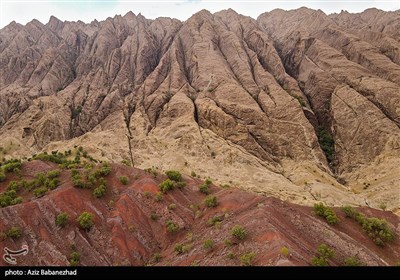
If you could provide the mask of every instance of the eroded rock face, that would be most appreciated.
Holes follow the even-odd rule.
[[[1,30],[0,53],[0,145],[8,150],[0,157],[27,156],[40,150],[62,149],[81,144],[98,156],[116,161],[128,159],[141,167],[179,168],[189,173],[194,170],[225,182],[272,194],[300,203],[310,203],[313,199],[308,190],[309,184],[327,193],[321,197],[337,203],[346,197],[356,204],[361,203],[363,194],[355,195],[335,180],[338,176],[347,181],[350,189],[360,188],[368,168],[376,167],[390,174],[399,162],[400,109],[399,12],[387,12],[371,9],[359,14],[340,13],[327,16],[321,11],[303,8],[291,11],[276,10],[260,15],[257,20],[227,10],[212,14],[203,9],[184,22],[167,18],[151,20],[132,13],[86,24],[79,22],[62,22],[52,16],[46,25],[34,20],[24,26],[13,22]],[[376,201],[376,206],[383,202],[396,210],[400,205],[393,195],[392,183],[400,178],[389,174],[391,191]],[[388,187],[383,179],[371,184],[375,190]]]
[[[27,255],[17,257],[18,265],[56,265],[69,266],[72,251],[80,253],[80,265],[104,266],[131,265],[172,265],[185,266],[194,265],[217,266],[225,265],[230,266],[243,265],[239,257],[250,252],[255,255],[250,264],[259,266],[278,265],[310,265],[317,248],[322,242],[333,248],[336,257],[329,261],[332,266],[343,265],[344,259],[356,256],[363,265],[383,266],[396,264],[400,256],[400,243],[397,230],[395,239],[382,248],[376,245],[355,221],[345,217],[342,211],[334,209],[341,221],[335,226],[328,225],[325,220],[313,214],[312,208],[293,204],[276,199],[233,188],[223,189],[214,185],[210,186],[211,194],[217,196],[217,207],[207,208],[204,204],[205,195],[197,190],[202,180],[183,175],[183,179],[187,184],[185,188],[168,191],[158,203],[155,199],[155,195],[159,190],[158,185],[167,177],[162,174],[154,176],[136,168],[113,164],[109,175],[105,177],[107,188],[105,196],[101,198],[94,198],[91,189],[79,189],[72,186],[70,170],[63,170],[60,174],[61,185],[40,198],[34,198],[32,192],[21,190],[17,193],[23,197],[23,203],[0,209],[0,227],[1,231],[16,227],[21,228],[21,235],[18,239],[6,238],[0,242],[0,251],[6,247],[15,251],[25,244],[30,249]],[[45,172],[59,168],[56,164],[38,161],[25,162],[21,169],[22,178],[29,180],[39,172]],[[392,213],[368,208],[356,209],[369,217],[386,218],[388,225],[394,232],[399,226],[400,218]],[[76,219],[83,211],[90,212],[93,216],[93,227],[88,231],[80,229]],[[231,236],[231,228],[239,224],[247,231],[243,241]],[[62,212],[68,213],[69,221],[63,228],[55,225],[55,218]],[[0,183],[0,191],[4,191],[10,181],[18,179],[15,174],[7,174],[7,180]],[[173,221],[180,228],[174,233],[167,232],[166,221]],[[208,239],[213,241],[213,248],[204,248],[204,242]],[[127,176],[128,185],[122,185],[119,180],[119,176]],[[184,252],[180,254],[174,249],[180,244],[185,246]],[[210,225],[209,221],[219,216],[219,224]],[[0,263],[3,267],[9,265],[1,259]],[[288,249],[287,254],[282,253],[283,246]]]

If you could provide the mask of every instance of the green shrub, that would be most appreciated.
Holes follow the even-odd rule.
[[[318,257],[314,256],[311,260],[311,264],[314,266],[328,266],[329,264],[328,260],[326,260],[326,259],[322,257]]]
[[[329,264],[329,259],[332,259],[335,255],[335,254],[334,250],[325,244],[320,244],[317,249],[317,255],[312,258],[311,261],[312,265],[317,266],[328,266]]]
[[[233,259],[236,257],[234,253],[233,252],[229,252],[227,255],[228,258],[232,260]]]
[[[157,202],[161,202],[163,199],[163,194],[161,192],[157,192],[155,196],[155,201]]]
[[[179,230],[179,226],[172,221],[171,220],[167,220],[169,221],[166,221],[166,226],[168,234],[169,233],[175,233]]]
[[[177,205],[173,203],[169,205],[168,204],[168,208],[169,210],[173,210],[177,208]]]
[[[61,173],[60,170],[51,170],[53,171],[48,171],[47,174],[47,178],[52,179],[59,177],[60,173]]]
[[[120,178],[119,176],[119,180],[123,185],[127,185],[128,183],[128,178],[125,176],[121,176]]]
[[[203,244],[203,246],[206,250],[210,250],[212,249],[214,245],[214,241],[210,239],[206,239]]]
[[[186,187],[186,182],[180,181],[182,182],[177,182],[176,184],[177,188],[182,189],[185,187]]]
[[[7,232],[7,236],[15,240],[21,237],[21,231],[19,227],[15,226],[11,227]]]
[[[6,178],[6,176],[4,172],[0,169],[0,182],[4,181]]]
[[[167,179],[163,181],[159,186],[161,192],[165,193],[170,190],[171,190],[175,187],[175,183],[169,179]]]
[[[199,186],[199,190],[201,193],[208,194],[210,193],[210,189],[209,185],[205,184],[203,184]]]
[[[241,257],[240,255],[240,260],[242,264],[242,265],[247,266],[251,266],[253,261],[255,257],[256,256],[254,252],[250,252],[245,254],[244,253]]]
[[[147,191],[146,191],[143,193],[145,198],[150,198],[152,196],[151,192]]]
[[[231,230],[231,235],[236,238],[240,240],[243,240],[246,236],[246,231],[243,226],[239,225],[235,225]]]
[[[183,244],[179,243],[180,244],[176,244],[174,249],[176,253],[177,252],[178,254],[182,254],[183,252]]]
[[[324,218],[329,224],[334,225],[338,223],[339,221],[339,219],[334,211],[330,208],[324,205],[322,204],[324,203],[317,203],[319,204],[314,204],[314,210],[315,214]]]
[[[207,196],[205,200],[204,199],[204,204],[208,207],[210,208],[215,207],[218,205],[217,197],[215,196]]]
[[[222,215],[217,215],[213,217],[209,219],[208,218],[207,225],[210,226],[214,226],[215,224],[223,221],[223,217],[225,216]]]
[[[48,190],[45,186],[44,186],[37,188],[33,191],[35,196],[38,198],[44,196]]]
[[[161,261],[162,257],[163,256],[159,253],[155,253],[153,257],[154,262],[157,263]]]
[[[347,217],[351,218],[355,220],[360,224],[362,228],[368,235],[372,239],[374,243],[380,246],[384,246],[385,242],[393,241],[394,236],[393,232],[388,225],[386,220],[373,217],[368,218],[364,214],[360,213],[350,206],[345,206],[341,208]]]
[[[207,178],[204,183],[209,186],[210,185],[212,184],[212,181],[208,178]]]
[[[191,177],[196,177],[198,175],[194,172],[196,171],[191,171]]]
[[[14,170],[19,169],[21,168],[22,164],[19,160],[15,160],[17,161],[11,161],[3,165],[2,168],[5,172],[14,172]]]
[[[83,212],[77,219],[77,221],[80,227],[81,228],[85,230],[90,230],[93,225],[93,216],[92,214],[87,212]]]
[[[69,215],[67,213],[63,212],[59,214],[58,214],[55,220],[55,224],[60,227],[62,228],[66,226],[69,220]]]
[[[224,240],[224,244],[226,247],[230,247],[234,244],[233,243],[231,240],[227,239]]]
[[[355,257],[349,257],[345,259],[344,258],[343,264],[346,266],[361,266],[362,264],[360,260],[359,261],[358,257],[354,256]]]
[[[290,253],[288,248],[284,246],[283,246],[280,251],[281,255],[285,257],[287,257],[289,254]]]
[[[111,172],[111,166],[107,163],[103,163],[101,167],[94,172],[94,176],[97,178],[104,177],[110,174]]]
[[[72,252],[70,255],[70,259],[69,261],[71,266],[75,266],[79,265],[80,261],[80,254],[77,252]]]
[[[334,160],[335,156],[334,141],[332,136],[330,132],[327,130],[321,127],[317,129],[319,130],[318,131],[317,135],[321,148],[324,152],[328,161],[328,162],[332,162]]]
[[[180,172],[178,171],[172,170],[168,170],[170,171],[166,171],[165,173],[169,179],[173,181],[178,182],[182,181],[182,176]]]
[[[155,221],[159,219],[159,216],[155,213],[151,213],[150,217],[151,219],[151,220]]]

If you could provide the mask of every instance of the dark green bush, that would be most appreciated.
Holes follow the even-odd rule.
[[[317,203],[319,204],[314,204],[314,210],[315,214],[324,218],[329,224],[333,225],[338,223],[339,221],[339,219],[334,211],[330,208],[324,205],[322,204],[324,203]]]
[[[15,240],[19,238],[21,235],[21,231],[19,227],[15,226],[11,227],[7,232],[7,236]]]
[[[77,221],[80,227],[85,230],[90,230],[93,225],[93,216],[92,214],[87,212],[83,212],[77,219]]]
[[[182,181],[182,176],[180,172],[178,171],[173,170],[169,170],[165,172],[165,173],[169,179],[175,181],[175,182],[179,182]]]
[[[179,226],[172,221],[170,220],[166,221],[167,232],[168,231],[170,233],[175,233],[179,230]]]
[[[362,228],[374,242],[376,245],[383,246],[387,242],[394,240],[394,233],[390,228],[386,220],[373,217],[366,217],[364,214],[360,213],[350,206],[345,206],[341,208],[347,217],[351,218],[355,220],[359,223]]]
[[[222,215],[217,215],[213,217],[209,219],[208,218],[207,225],[209,226],[213,226],[217,223],[219,223],[223,221],[223,217],[225,216]]]
[[[231,235],[236,238],[240,240],[243,240],[246,236],[247,235],[246,231],[243,226],[239,225],[235,225],[231,230]]]
[[[120,178],[119,176],[119,180],[123,185],[127,185],[128,183],[128,178],[125,176],[121,176]]]
[[[204,183],[205,184],[203,184],[199,186],[199,190],[201,193],[208,194],[210,193],[210,189],[209,185],[208,185]]]
[[[329,264],[329,259],[332,259],[335,255],[335,254],[334,250],[325,244],[320,244],[317,249],[317,255],[312,258],[311,261],[312,265],[317,266],[328,266]]]
[[[217,197],[215,196],[213,196],[209,195],[209,197],[208,195],[204,201],[205,205],[210,208],[215,207],[218,205]]]
[[[203,244],[203,246],[206,250],[210,250],[212,249],[214,245],[214,241],[210,239],[206,239]]]
[[[163,181],[159,186],[161,192],[165,193],[170,190],[172,190],[175,186],[175,182],[174,182],[169,179],[167,179]]]
[[[55,224],[58,226],[63,228],[64,227],[68,224],[69,219],[69,215],[67,213],[63,212],[59,214],[58,214],[55,220]]]
[[[44,196],[48,190],[47,187],[43,186],[42,186],[38,188],[37,188],[33,191],[35,196],[38,198]]]
[[[72,252],[70,255],[70,259],[69,261],[71,266],[75,266],[79,265],[80,261],[80,254],[77,252]]]
[[[344,258],[343,264],[346,266],[361,266],[362,264],[360,260],[359,261],[358,257],[354,256],[355,257],[349,257],[345,259]]]
[[[244,253],[241,257],[240,255],[240,260],[242,264],[242,265],[247,266],[251,266],[253,261],[255,257],[256,256],[254,252],[250,252],[245,254]]]
[[[100,185],[100,186],[96,188],[93,190],[93,194],[96,198],[100,198],[104,196],[106,192],[106,190],[107,190],[105,185]]]

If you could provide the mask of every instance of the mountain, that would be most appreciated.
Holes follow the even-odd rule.
[[[142,169],[154,166],[162,170],[175,169],[187,174],[194,172],[204,177],[211,177],[216,184],[226,184],[276,197],[296,204],[311,205],[318,201],[337,206],[348,204],[387,209],[399,214],[400,200],[398,189],[400,172],[400,13],[372,9],[356,14],[345,12],[328,15],[319,10],[302,8],[290,11],[276,10],[262,14],[256,19],[241,15],[230,9],[213,14],[203,9],[184,22],[168,18],[147,19],[132,12],[89,23],[61,21],[52,16],[47,24],[34,20],[25,25],[13,22],[0,30],[0,160],[29,156],[42,151],[64,151],[80,145],[96,158],[116,162],[127,161]]]
[[[14,172],[7,172],[4,181],[0,183],[1,192],[8,186],[8,193],[14,191],[21,199],[15,205],[0,208],[0,250],[8,249],[15,250],[28,246],[28,254],[15,257],[19,265],[58,265],[106,266],[133,265],[180,266],[199,265],[203,266],[272,265],[284,266],[317,264],[342,265],[394,265],[400,261],[400,242],[397,233],[391,241],[378,243],[385,236],[381,233],[392,234],[399,228],[400,218],[393,213],[365,207],[351,210],[359,213],[357,219],[373,226],[366,231],[357,221],[346,216],[345,212],[337,208],[331,209],[340,220],[332,226],[323,218],[315,215],[313,208],[292,204],[281,200],[226,186],[222,188],[194,177],[172,172],[167,173],[169,177],[174,179],[175,188],[160,192],[160,185],[170,182],[165,175],[156,169],[143,170],[118,164],[105,164],[81,163],[81,168],[74,163],[60,170],[60,165],[49,161],[57,157],[41,154],[19,165],[17,173],[15,163],[3,164],[3,169],[14,164]],[[99,196],[95,189],[104,185],[104,191]],[[85,211],[90,218],[78,220]],[[8,265],[2,258],[1,266]],[[83,179],[84,185],[77,182]]]

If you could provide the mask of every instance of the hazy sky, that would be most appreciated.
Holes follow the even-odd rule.
[[[255,18],[263,12],[277,8],[288,9],[294,9],[303,6],[315,9],[321,9],[327,14],[341,11],[342,9],[351,12],[360,12],[371,7],[375,7],[384,10],[396,10],[400,9],[400,0],[374,1],[363,1],[359,0],[351,1],[340,0],[304,1],[276,1],[248,0],[214,1],[210,0],[144,1],[118,0],[0,0],[0,29],[14,20],[19,23],[25,24],[35,18],[43,23],[47,23],[51,14],[62,20],[67,20],[72,21],[81,20],[85,22],[89,22],[95,19],[99,20],[103,20],[110,16],[112,17],[117,14],[125,15],[130,10],[136,14],[140,13],[147,18],[155,18],[161,16],[173,17],[181,20],[185,20],[193,14],[202,9],[206,9],[213,12],[229,8],[231,8],[242,14]]]

